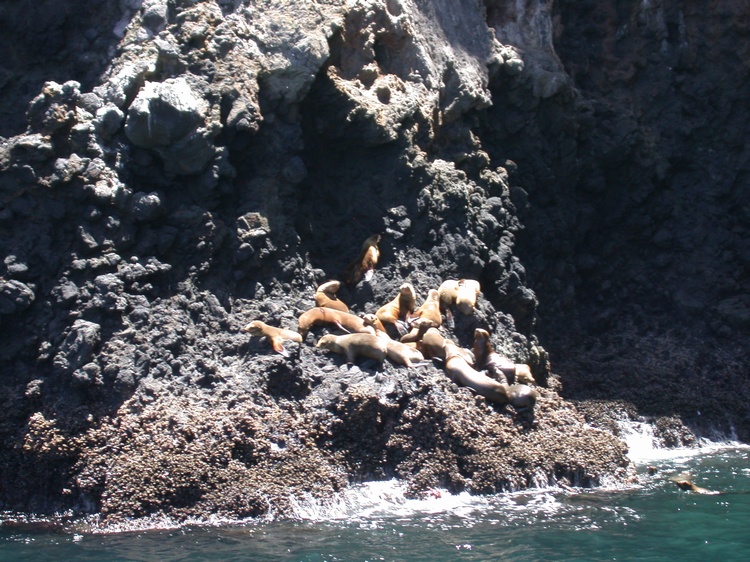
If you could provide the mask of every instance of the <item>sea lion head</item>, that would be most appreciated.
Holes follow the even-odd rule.
[[[480,328],[476,328],[474,334],[473,352],[478,361],[487,357],[487,354],[491,352],[492,350],[490,342],[490,335],[488,331]]]
[[[514,408],[519,412],[528,411],[533,411],[539,397],[539,393],[529,386],[522,384],[516,384],[509,386],[507,392],[509,401]]]
[[[362,315],[362,319],[365,326],[369,326],[374,328],[379,329],[382,325],[380,321],[374,313],[367,313]]]
[[[321,337],[316,344],[317,348],[329,349],[334,344],[336,340],[336,336],[332,334],[326,334]]]
[[[240,330],[244,333],[249,333],[254,336],[263,336],[264,334],[263,329],[265,325],[261,322],[256,320],[249,323]]]
[[[407,312],[411,313],[414,310],[416,302],[416,293],[412,283],[403,283],[399,290],[399,303],[400,313],[402,316]]]
[[[414,298],[416,294],[413,285],[410,283],[403,283],[400,287],[399,291],[401,296],[408,296]]]

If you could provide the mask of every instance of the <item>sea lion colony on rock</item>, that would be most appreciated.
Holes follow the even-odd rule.
[[[532,411],[540,394],[528,385],[536,383],[528,365],[517,364],[493,350],[488,330],[475,329],[473,350],[462,348],[441,334],[442,312],[449,316],[454,305],[464,315],[473,314],[481,289],[478,281],[468,279],[447,280],[437,289],[430,290],[424,303],[416,309],[416,292],[410,283],[402,284],[397,295],[373,314],[369,313],[360,317],[348,311],[349,307],[335,296],[341,284],[337,281],[328,281],[317,288],[315,294],[316,306],[302,313],[298,319],[298,332],[273,327],[258,321],[251,322],[242,330],[257,336],[266,336],[275,351],[283,353],[282,339],[303,343],[312,326],[330,325],[346,333],[342,335],[326,334],[317,341],[316,347],[345,355],[349,364],[360,358],[374,359],[381,363],[386,358],[396,364],[412,367],[430,359],[438,360],[451,380],[498,404],[511,404],[519,411]],[[363,255],[371,248],[374,237],[370,237],[363,248]],[[397,329],[399,337],[395,339],[387,332],[391,326]]]

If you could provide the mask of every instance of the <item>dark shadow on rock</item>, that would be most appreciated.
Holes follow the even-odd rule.
[[[21,0],[10,5],[6,3],[0,10],[0,33],[3,37],[0,47],[0,81],[2,88],[0,95],[0,136],[10,137],[26,130],[25,114],[29,103],[39,92],[46,81],[65,82],[72,79],[80,82],[84,91],[90,91],[110,62],[110,53],[120,39],[115,33],[115,25],[124,15],[119,3],[90,0],[73,4],[46,0],[41,1]]]

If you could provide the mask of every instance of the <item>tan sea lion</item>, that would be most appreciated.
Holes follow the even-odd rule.
[[[340,287],[341,283],[335,280],[331,280],[319,286],[316,290],[314,297],[317,307],[325,307],[345,312],[349,312],[349,308],[343,301],[339,300],[336,294]]]
[[[362,316],[365,325],[372,327],[374,330],[376,335],[381,336],[388,337],[386,338],[391,339],[387,332],[386,328],[380,320],[375,314],[371,313],[367,313]]]
[[[389,339],[384,341],[387,347],[387,355],[388,359],[397,364],[404,365],[408,367],[413,367],[415,363],[423,362],[425,359],[422,353],[414,347],[404,343]]]
[[[449,377],[453,381],[461,386],[467,386],[490,401],[500,404],[510,403],[517,411],[533,410],[539,395],[534,389],[525,385],[511,385],[503,384],[474,369],[471,365],[462,355],[459,347],[447,340],[445,346],[445,353],[444,368]]]
[[[454,347],[454,352],[461,356],[467,363],[472,364],[474,361],[474,357],[471,351],[458,346],[451,340],[445,338],[438,329],[430,327],[423,334],[419,348],[426,358],[436,358],[441,360],[445,360],[445,347],[447,343]]]
[[[440,331],[430,326],[424,333],[421,340],[420,350],[426,358],[432,358],[445,359],[445,344],[446,340],[440,332]]]
[[[378,233],[366,239],[362,246],[359,257],[349,264],[345,270],[344,275],[345,280],[349,285],[354,286],[358,284],[363,278],[368,281],[372,278],[374,271],[379,259],[380,253],[378,246],[381,237]]]
[[[410,343],[421,342],[424,335],[429,328],[435,328],[433,321],[425,318],[417,318],[411,325],[411,331],[400,338],[401,343]]]
[[[473,313],[476,306],[476,302],[481,289],[480,284],[478,281],[470,279],[461,279],[458,283],[458,288],[455,303],[457,308],[465,315],[469,315]]]
[[[348,363],[353,363],[357,357],[363,357],[372,358],[382,362],[385,358],[387,354],[387,346],[384,340],[372,334],[357,333],[337,336],[338,335],[329,334],[322,336],[317,342],[316,347],[325,349],[345,355]]]
[[[515,368],[515,375],[516,383],[524,384],[526,385],[537,384],[535,379],[528,364],[514,364]]]
[[[669,477],[669,480],[675,483],[681,490],[690,491],[700,494],[707,495],[716,495],[722,492],[707,489],[697,486],[692,480],[692,476],[688,473],[683,472]]]
[[[301,343],[303,339],[299,332],[271,326],[261,321],[256,320],[251,322],[241,329],[242,332],[249,333],[253,336],[264,336],[271,345],[274,351],[286,356],[286,351],[283,346],[283,341],[287,340]]]
[[[413,313],[413,317],[425,319],[431,321],[435,327],[439,327],[442,323],[442,316],[440,310],[440,298],[438,290],[430,289],[426,299],[422,305]]]
[[[504,404],[508,403],[509,399],[507,391],[507,386],[490,378],[484,374],[474,369],[465,359],[458,350],[458,346],[447,340],[444,346],[445,359],[444,366],[446,373],[451,380],[460,386],[465,386],[470,388],[480,395],[495,403]]]
[[[472,350],[475,357],[474,368],[487,371],[490,377],[502,383],[506,383],[510,380],[516,383],[529,384],[535,384],[536,382],[532,374],[529,366],[524,364],[515,364],[509,359],[494,351],[491,344],[489,332],[483,329],[477,328],[474,334],[474,342]]]
[[[441,284],[438,289],[440,308],[441,312],[445,314],[445,320],[447,325],[451,330],[454,326],[453,312],[452,308],[455,303],[458,292],[458,280],[448,279]]]
[[[361,333],[374,334],[373,328],[365,325],[363,320],[354,314],[324,307],[316,307],[306,311],[299,316],[298,320],[299,326],[298,331],[304,339],[312,326],[323,324],[332,324],[343,331],[351,333]]]
[[[377,318],[384,324],[395,324],[400,320],[408,320],[415,307],[416,295],[413,286],[409,283],[405,283],[400,286],[399,292],[393,300],[385,304],[376,311]]]
[[[438,291],[440,305],[443,312],[450,313],[451,306],[455,303],[458,292],[458,280],[450,279],[446,280],[439,286]]]

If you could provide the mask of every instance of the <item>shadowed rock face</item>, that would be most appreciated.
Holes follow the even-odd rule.
[[[618,418],[653,415],[665,444],[684,444],[711,422],[747,435],[744,284],[744,150],[740,138],[745,73],[730,71],[725,58],[742,62],[747,10],[725,2],[705,21],[700,12],[622,2],[615,9],[566,7],[545,3],[385,1],[293,3],[189,2],[120,2],[120,12],[95,23],[79,18],[83,37],[107,37],[115,49],[97,66],[81,69],[76,42],[58,55],[59,67],[28,94],[4,86],[2,103],[26,120],[9,120],[0,143],[0,336],[3,462],[0,474],[0,505],[7,510],[96,512],[107,522],[162,513],[176,517],[289,515],[298,496],[325,497],[358,480],[398,477],[417,495],[432,487],[490,493],[564,481],[586,486],[629,476],[624,446],[616,437]],[[474,315],[457,314],[447,336],[467,348],[477,327],[490,331],[494,349],[530,366],[540,386],[534,417],[489,404],[448,380],[438,362],[411,369],[368,361],[352,366],[313,345],[330,328],[316,327],[302,344],[288,343],[288,358],[273,353],[268,343],[239,331],[252,319],[294,330],[320,282],[339,277],[367,237],[380,232],[380,259],[372,281],[341,288],[338,296],[357,314],[374,312],[409,281],[421,301],[446,278],[475,278],[483,288]],[[32,53],[34,36],[46,32],[6,7],[2,20],[16,29],[20,52]],[[18,74],[30,55],[5,66]]]
[[[516,247],[540,302],[540,337],[550,352],[570,398],[629,399],[645,414],[677,413],[696,427],[710,426],[733,411],[732,422],[745,427],[748,390],[744,373],[748,357],[743,343],[748,325],[746,294],[748,285],[745,203],[749,187],[745,171],[749,158],[742,139],[747,117],[742,99],[750,88],[746,72],[747,8],[739,2],[704,2],[686,8],[673,3],[557,4],[552,11],[556,66],[546,47],[527,40],[529,50],[551,70],[564,71],[576,90],[544,100],[523,99],[503,84],[491,84],[495,102],[483,137],[493,158],[510,158],[517,164],[510,180],[523,188],[527,207],[518,214],[525,227]],[[488,9],[490,24],[502,29],[513,16],[500,8]]]

